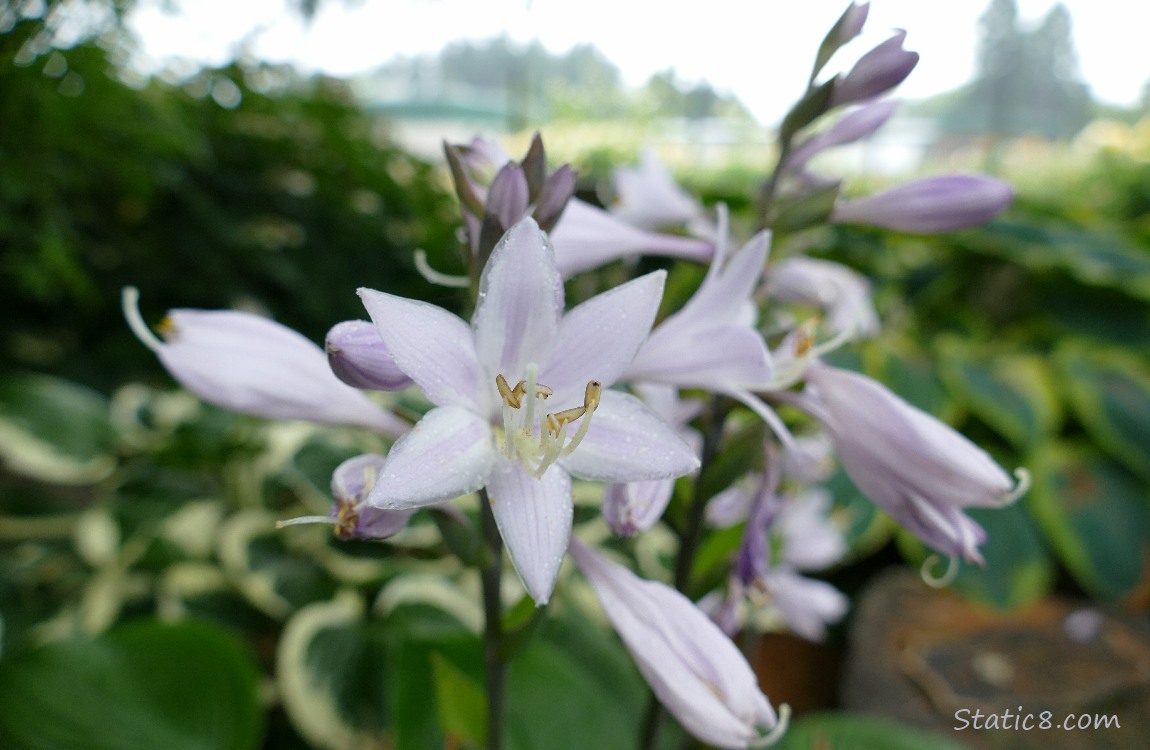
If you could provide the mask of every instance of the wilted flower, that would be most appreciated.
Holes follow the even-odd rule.
[[[621,565],[611,562],[573,538],[568,552],[590,582],[606,614],[623,641],[639,669],[661,703],[686,730],[701,741],[723,748],[762,747],[778,739],[785,729],[789,708],[781,707],[781,720],[759,688],[756,676],[735,644],[692,602],[676,590],[660,582],[642,580]]]
[[[365,454],[347,460],[340,464],[332,474],[331,491],[335,501],[328,515],[299,517],[279,522],[276,526],[282,526],[316,523],[333,525],[335,536],[341,539],[383,539],[394,535],[405,527],[414,510],[386,510],[364,505],[363,501],[375,484],[385,459],[383,455]]]
[[[294,419],[320,423],[365,427],[395,438],[408,430],[411,425],[371,401],[364,394],[340,381],[331,371],[324,350],[294,330],[261,316],[241,311],[172,309],[158,328],[163,341],[148,329],[137,308],[138,291],[130,286],[123,291],[124,314],[139,339],[156,353],[162,364],[180,384],[204,400],[223,409],[272,419]]]
[[[938,233],[970,228],[986,223],[1008,206],[1013,199],[1013,189],[1007,184],[994,178],[977,175],[946,175],[918,180],[864,198],[837,202],[831,217],[832,222],[843,224],[863,224],[912,233]]]
[[[697,468],[698,461],[683,440],[634,396],[607,389],[627,367],[649,330],[662,294],[664,272],[651,273],[593,298],[564,314],[564,288],[547,238],[532,219],[525,219],[515,226],[494,249],[481,279],[478,305],[470,326],[453,314],[426,303],[363,288],[359,293],[396,364],[416,382],[434,406],[391,450],[367,504],[392,510],[419,507],[487,487],[493,514],[513,562],[530,595],[540,604],[547,602],[570,535],[573,508],[569,475],[610,482],[661,479],[683,475]]]
[[[807,371],[809,390],[797,403],[825,424],[834,442],[842,465],[857,487],[905,528],[941,554],[983,564],[978,546],[986,540],[985,530],[962,512],[971,507],[995,508],[1007,506],[1025,492],[1028,482],[1024,471],[1018,472],[1021,480],[1016,488],[1010,476],[985,452],[949,426],[909,404],[878,383],[862,375],[815,362]]]

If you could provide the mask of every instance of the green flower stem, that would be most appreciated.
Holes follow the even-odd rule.
[[[480,523],[482,539],[488,553],[481,565],[482,596],[485,619],[483,643],[487,705],[487,750],[503,750],[503,729],[505,710],[505,662],[503,657],[502,608],[500,593],[503,558],[503,544],[490,505],[490,500],[485,488],[480,493]]]

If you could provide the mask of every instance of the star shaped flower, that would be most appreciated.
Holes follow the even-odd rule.
[[[434,407],[391,450],[365,505],[388,509],[418,508],[486,487],[496,522],[512,560],[529,593],[540,605],[548,600],[570,536],[573,512],[570,476],[609,482],[652,480],[685,475],[698,467],[694,453],[672,429],[632,395],[607,389],[619,378],[648,334],[662,294],[665,273],[653,272],[595,297],[565,313],[563,285],[547,235],[528,217],[514,226],[493,251],[480,283],[479,301],[470,325],[455,315],[430,304],[363,288],[360,295],[394,361],[420,388]]]

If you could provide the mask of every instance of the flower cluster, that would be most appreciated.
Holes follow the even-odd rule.
[[[1011,200],[1010,188],[990,178],[962,175],[927,178],[869,197],[846,200],[839,181],[810,170],[819,152],[870,136],[890,118],[896,106],[884,98],[917,64],[901,30],[866,54],[845,74],[817,80],[832,54],[861,31],[869,6],[853,3],[823,42],[805,95],[780,126],[778,167],[764,184],[760,230],[735,243],[725,206],[704,206],[679,186],[652,151],[614,177],[615,200],[603,208],[572,197],[577,175],[567,164],[550,172],[539,136],[519,162],[485,138],[445,149],[462,212],[469,280],[447,280],[426,268],[429,280],[470,287],[472,312],[466,319],[445,308],[366,287],[358,290],[367,320],[341,321],[329,331],[323,349],[271,320],[242,312],[174,310],[153,335],[136,309],[135,290],[125,291],[125,312],[134,330],[182,385],[222,408],[278,419],[298,419],[370,429],[380,436],[380,451],[350,459],[335,470],[331,513],[283,522],[331,524],[340,539],[384,539],[400,531],[421,507],[450,508],[461,525],[491,519],[498,533],[493,550],[501,561],[503,544],[526,593],[542,607],[562,584],[561,566],[568,554],[583,573],[659,701],[697,738],[721,747],[754,747],[772,741],[784,727],[729,635],[780,624],[814,640],[846,612],[847,598],[815,574],[836,565],[849,551],[822,482],[836,459],[858,488],[905,529],[943,556],[981,564],[985,532],[963,510],[1007,505],[1022,491],[990,456],[949,427],[865,376],[829,365],[824,358],[834,348],[880,332],[868,282],[857,272],[827,260],[791,254],[771,260],[773,242],[812,223],[860,223],[909,232],[940,232],[977,225],[995,216]],[[658,524],[677,493],[690,497],[675,527],[681,544],[675,586],[641,579],[577,538],[573,486],[584,481],[602,483],[601,520],[618,538],[639,535]],[[706,265],[696,289],[681,306],[659,318],[667,272],[651,271],[568,306],[565,280],[639,256]],[[697,605],[691,601],[690,562],[705,520],[713,526],[741,526],[725,586]],[[708,497],[698,476],[731,444],[732,424],[765,423],[763,454]],[[399,417],[364,392],[409,390],[426,404],[413,422]],[[823,130],[811,126],[832,114],[839,118]],[[819,310],[815,318],[793,313],[796,306]],[[777,405],[797,406],[784,419]]]

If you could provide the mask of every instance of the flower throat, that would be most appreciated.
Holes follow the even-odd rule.
[[[502,374],[496,376],[496,385],[502,400],[503,434],[499,449],[509,459],[517,458],[536,478],[540,478],[559,458],[568,455],[576,449],[586,434],[593,414],[599,404],[602,388],[599,381],[589,381],[586,386],[583,405],[555,412],[546,412],[540,404],[553,394],[550,388],[537,382],[538,368],[533,362],[526,367],[526,378],[512,387]],[[567,435],[570,425],[577,420],[579,424],[576,433],[568,440]],[[536,429],[536,411],[539,415]]]

